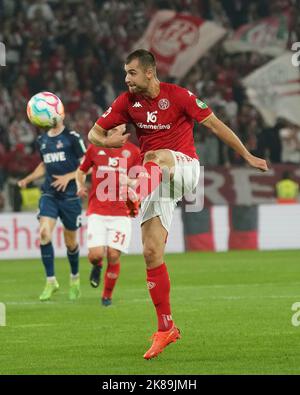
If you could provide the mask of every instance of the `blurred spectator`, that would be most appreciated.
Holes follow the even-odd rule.
[[[82,93],[82,99],[80,105],[80,110],[84,112],[89,114],[91,120],[96,120],[104,111],[100,106],[95,103],[95,101],[93,93],[91,90],[87,90]]]
[[[262,132],[258,137],[257,145],[258,155],[265,157],[269,159],[271,163],[280,163],[281,161],[282,144],[279,133],[280,133],[280,129],[284,127],[288,123],[282,119],[278,119],[274,127],[264,128]]]
[[[80,130],[81,133],[87,145],[89,143],[87,138],[88,134],[88,133],[95,122],[95,118],[91,118],[91,114],[88,112],[82,111],[80,110],[75,113],[74,118],[70,121],[70,125],[72,129],[76,130]]]
[[[2,166],[1,177],[10,180],[23,169],[12,159],[18,156],[18,161],[26,167],[35,161],[34,142],[37,130],[27,122],[25,111],[28,99],[40,90],[52,91],[63,99],[66,109],[66,123],[86,136],[97,118],[108,106],[120,92],[125,90],[123,64],[125,56],[142,36],[152,15],[159,9],[171,9],[212,20],[230,30],[236,29],[245,23],[252,23],[261,18],[288,11],[292,14],[290,40],[300,40],[300,27],[299,0],[276,0],[272,2],[265,0],[145,0],[141,2],[134,0],[87,0],[83,2],[75,0],[68,1],[44,0],[6,1],[0,0],[0,14],[1,22],[0,41],[6,42],[6,60],[9,67],[1,67],[0,82],[0,146],[6,150],[5,173]],[[263,156],[267,155],[273,164],[281,161],[281,146],[284,161],[299,163],[299,132],[280,120],[272,129],[266,127],[256,109],[248,102],[242,83],[244,77],[271,59],[262,54],[250,53],[226,54],[221,41],[207,52],[180,82],[206,102],[220,118],[234,130],[251,152]],[[217,165],[244,164],[243,160],[203,127],[196,124],[194,132],[196,147],[203,164]],[[23,154],[17,150],[22,146]],[[8,166],[8,160],[14,161]]]
[[[282,148],[281,161],[285,163],[289,163],[300,164],[300,129],[296,126],[291,124],[284,128],[280,129],[279,133],[281,141]]]
[[[0,143],[0,194],[3,189],[4,185],[4,176],[5,178],[4,167],[5,149],[4,145]]]
[[[26,153],[32,153],[34,143],[36,136],[34,127],[28,122],[25,119],[24,113],[20,111],[15,114],[15,118],[8,128],[9,134],[8,133],[9,141],[12,150],[16,149],[16,147],[21,145]]]
[[[17,181],[22,178],[27,174],[34,170],[36,166],[40,163],[41,159],[38,153],[32,154],[27,154],[25,150],[25,146],[22,144],[17,144],[14,149],[10,151],[4,155],[4,168],[6,171],[9,190],[9,200],[12,206],[13,211],[18,212],[21,210],[22,201],[20,191],[17,185]]]
[[[4,156],[4,167],[9,177],[15,177],[20,178],[34,170],[36,166],[40,163],[41,159],[37,152],[33,154],[26,153],[26,148],[24,144],[18,143],[11,151],[7,152]]]
[[[28,7],[27,14],[27,18],[30,20],[37,18],[35,19],[42,19],[46,21],[46,22],[50,22],[53,21],[54,17],[53,12],[46,0],[38,0]]]
[[[221,0],[222,5],[226,12],[227,16],[229,19],[233,28],[235,29],[248,22],[250,1],[236,0]]]
[[[5,199],[3,194],[0,190],[0,212],[3,211],[5,204]]]
[[[3,127],[7,127],[9,120],[11,117],[13,113],[13,108],[11,100],[11,98],[7,89],[0,83],[0,128]],[[1,137],[0,140],[1,142]]]
[[[62,96],[62,100],[64,104],[66,112],[72,114],[79,110],[81,99],[81,92],[78,87],[78,83],[76,79],[71,79],[67,81],[66,81],[64,90],[63,90],[61,94]]]

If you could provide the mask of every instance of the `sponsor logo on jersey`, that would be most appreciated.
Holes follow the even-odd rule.
[[[48,153],[43,155],[43,159],[44,163],[50,163],[66,161],[65,151],[64,153],[64,151],[60,151],[62,152]]]
[[[160,130],[165,130],[165,129],[169,130],[171,128],[171,124],[159,124],[155,125],[151,124],[144,124],[140,122],[136,124],[138,128],[143,129]]]
[[[141,108],[142,106],[142,104],[138,101],[134,103],[132,107],[135,108]]]
[[[160,99],[158,103],[158,105],[159,109],[164,110],[168,109],[170,107],[170,103],[168,99],[164,98],[162,99]]]
[[[64,146],[62,141],[60,140],[59,140],[56,145],[57,150],[58,149],[63,148],[63,146]]]
[[[121,151],[123,152],[121,153],[124,158],[129,158],[131,156],[131,152],[130,151],[125,149],[126,150]]]
[[[98,151],[97,155],[103,155],[101,156],[106,155],[105,151],[101,150],[99,151]]]
[[[99,178],[103,177],[103,173],[107,173],[116,172],[123,173],[127,174],[127,168],[119,167],[114,167],[106,165],[101,165],[97,167],[97,173],[96,177]]]
[[[159,130],[169,129],[171,128],[171,124],[155,124],[157,121],[157,117],[158,111],[152,111],[154,112],[147,111],[147,121],[146,119],[147,124],[140,122],[136,124],[138,128],[142,129]],[[151,124],[148,123],[151,122]]]
[[[196,102],[199,108],[200,107],[201,109],[205,109],[209,107],[205,104],[207,103],[202,102],[200,99],[196,99]]]

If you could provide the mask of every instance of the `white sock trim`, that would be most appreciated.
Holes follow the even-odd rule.
[[[47,281],[48,283],[52,283],[56,281],[56,277],[54,276],[49,276],[48,278],[47,276]]]

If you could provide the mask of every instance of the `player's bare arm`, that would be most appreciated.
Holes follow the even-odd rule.
[[[236,134],[226,125],[213,114],[203,122],[204,125],[210,129],[211,129],[214,134],[219,137],[222,141],[228,145],[243,157],[248,163],[251,167],[257,168],[263,171],[267,171],[268,167],[266,161],[251,154],[243,144]]]
[[[128,139],[129,135],[129,133],[123,134],[123,130],[122,129],[118,129],[111,135],[107,136],[107,131],[100,126],[96,124],[95,124],[90,131],[88,135],[88,140],[93,144],[97,146],[101,146],[107,148],[117,148],[121,147],[125,144]]]
[[[41,162],[35,169],[34,171],[24,178],[22,179],[18,182],[18,186],[21,188],[26,188],[28,184],[44,176],[45,172],[45,167],[43,162]]]
[[[76,179],[77,191],[77,195],[82,198],[86,197],[88,195],[88,191],[85,185],[86,178],[86,174],[87,173],[83,172],[79,167],[76,172]]]

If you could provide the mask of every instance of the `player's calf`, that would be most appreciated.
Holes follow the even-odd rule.
[[[104,287],[102,295],[102,305],[107,306],[111,304],[112,294],[117,282],[120,272],[120,262],[112,263],[108,262],[107,270],[106,270],[104,282]]]
[[[97,288],[99,285],[101,280],[101,276],[102,266],[96,265],[94,265],[91,270],[89,279],[90,283],[90,284],[93,288]]]
[[[93,288],[97,288],[99,286],[101,279],[101,274],[103,263],[103,256],[104,250],[102,247],[89,249],[88,258],[90,262],[93,266],[91,270],[89,278],[90,284]]]

